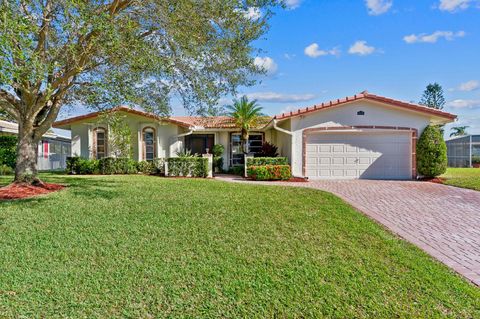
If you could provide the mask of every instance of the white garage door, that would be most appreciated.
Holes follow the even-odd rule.
[[[411,179],[412,174],[411,157],[411,134],[407,132],[345,132],[343,133],[320,133],[307,136],[306,151],[306,175],[312,179]]]

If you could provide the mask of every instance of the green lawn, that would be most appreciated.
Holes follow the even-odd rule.
[[[442,177],[446,178],[446,184],[459,187],[472,189],[480,191],[480,168],[448,168],[447,173],[442,176]]]
[[[332,195],[310,189],[225,183],[212,180],[167,179],[147,176],[73,177],[57,175],[42,175],[47,181],[69,183],[68,189],[42,197],[20,201],[0,202],[0,317],[53,318],[85,318],[230,317],[263,318],[267,317],[406,318],[480,318],[480,290],[435,261],[418,249],[392,235]]]

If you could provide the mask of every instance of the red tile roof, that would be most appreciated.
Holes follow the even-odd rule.
[[[385,97],[372,94],[366,91],[359,94],[341,99],[334,100],[316,105],[281,114],[274,117],[274,119],[281,120],[325,109],[360,100],[369,100],[388,104],[402,108],[437,116],[451,120],[457,119],[457,116],[453,114],[439,110],[417,104],[410,103]]]
[[[226,116],[214,116],[210,117],[192,116],[183,116],[163,117],[150,113],[137,110],[124,106],[119,106],[106,111],[109,112],[115,112],[120,111],[132,114],[169,122],[184,127],[201,127],[207,129],[216,129],[221,128],[232,129],[237,128],[233,118]],[[103,113],[99,111],[58,121],[53,124],[53,127],[60,128],[76,122],[94,118],[100,115]],[[260,129],[270,122],[271,117],[264,117],[259,122],[257,129]]]
[[[171,118],[163,117],[154,114],[133,109],[126,106],[119,106],[105,111],[108,112],[113,112],[122,111],[127,113],[146,117],[158,120],[161,120],[173,123],[174,124],[185,127],[189,127],[188,123],[177,121]],[[54,122],[52,126],[58,128],[80,121],[88,119],[94,118],[102,114],[102,110],[97,112],[94,112],[87,114],[74,117]]]
[[[235,121],[232,117],[226,116],[212,116],[208,117],[192,116],[175,116],[170,118],[179,122],[185,123],[192,127],[201,127],[206,129],[211,128],[237,128]],[[256,127],[258,129],[262,128],[271,121],[271,117],[266,116],[259,119],[258,124]]]

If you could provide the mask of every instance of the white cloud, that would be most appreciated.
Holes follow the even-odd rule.
[[[348,52],[350,53],[348,54],[352,54],[364,56],[369,55],[375,52],[376,51],[375,47],[371,46],[368,46],[366,41],[356,41],[350,48]]]
[[[256,20],[260,18],[262,14],[259,8],[255,7],[249,7],[247,11],[245,13],[245,17],[246,17],[252,20]]]
[[[246,94],[249,99],[253,99],[257,100],[261,102],[267,102],[288,103],[308,101],[315,98],[315,94],[288,94],[273,92],[255,92]]]
[[[473,91],[479,88],[480,88],[480,82],[476,80],[473,80],[460,84],[458,90],[468,92]]]
[[[440,0],[439,9],[443,11],[454,12],[460,10],[464,10],[468,8],[473,2],[477,2],[474,0]]]
[[[469,100],[457,99],[447,103],[447,107],[448,106],[454,109],[475,109],[480,108],[480,100]]]
[[[450,31],[436,31],[435,33],[429,34],[422,33],[417,35],[413,34],[405,36],[403,39],[406,43],[410,44],[417,43],[436,43],[439,39],[443,38],[446,40],[451,41],[455,39],[456,38],[460,38],[465,36],[467,34],[463,31],[454,32]]]
[[[278,70],[278,66],[272,58],[268,57],[255,57],[254,62],[255,66],[256,66],[261,69],[265,70],[266,74],[270,76],[274,75],[277,71]]]
[[[334,48],[329,50],[324,50],[320,49],[318,44],[316,43],[312,43],[311,45],[307,46],[304,50],[305,55],[306,55],[312,58],[316,58],[322,56],[332,55],[337,56],[340,54],[340,50],[338,48]]]
[[[298,8],[303,0],[285,0],[285,4],[287,8],[292,10]]]
[[[291,60],[297,56],[294,54],[285,53],[284,56],[286,59]]]
[[[393,4],[393,0],[365,0],[365,3],[367,7],[369,15],[380,15],[385,13],[389,11]]]

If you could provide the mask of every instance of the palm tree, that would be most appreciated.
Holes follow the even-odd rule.
[[[451,130],[455,131],[451,133],[450,136],[451,137],[458,136],[462,136],[467,135],[466,129],[470,126],[461,126],[457,127],[452,127]]]
[[[227,105],[228,115],[234,118],[236,125],[241,128],[241,140],[243,152],[246,153],[248,152],[248,147],[247,149],[249,134],[249,130],[257,125],[259,119],[262,115],[262,107],[258,105],[256,100],[249,101],[247,97],[243,96],[238,100],[234,100],[233,105]]]

